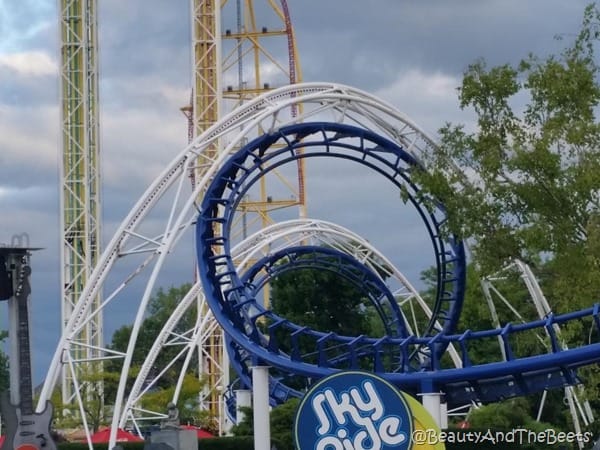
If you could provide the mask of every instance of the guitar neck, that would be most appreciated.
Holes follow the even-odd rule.
[[[19,383],[20,405],[23,414],[33,414],[33,408],[31,364],[29,321],[28,301],[31,290],[30,287],[30,276],[31,270],[28,261],[28,257],[24,255],[21,259],[17,267],[17,288],[15,292],[15,297],[17,304],[18,315],[19,373],[20,378]]]

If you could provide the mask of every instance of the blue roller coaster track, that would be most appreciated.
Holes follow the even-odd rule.
[[[229,157],[212,180],[203,199],[196,227],[199,272],[208,302],[217,320],[228,336],[228,348],[235,367],[245,384],[250,384],[249,367],[258,363],[272,366],[277,373],[301,376],[314,380],[343,369],[368,369],[381,376],[405,391],[416,393],[443,392],[449,405],[462,405],[473,401],[490,402],[552,388],[579,383],[576,369],[600,360],[600,343],[564,350],[556,336],[555,327],[573,321],[584,322],[600,334],[600,306],[561,315],[550,315],[543,320],[491,330],[455,332],[464,297],[466,264],[463,243],[445,230],[447,218],[442,202],[426,196],[410,176],[416,171],[424,170],[417,160],[398,144],[369,130],[351,125],[329,122],[312,122],[285,126],[260,136]],[[422,220],[432,243],[437,279],[436,297],[432,316],[425,332],[419,336],[407,335],[387,290],[372,278],[368,270],[359,262],[330,250],[295,247],[266,258],[244,273],[238,273],[231,255],[231,230],[236,208],[249,189],[269,171],[298,159],[315,157],[340,158],[362,164],[388,179],[415,208]],[[309,329],[279,316],[258,298],[260,287],[283,271],[302,265],[320,267],[343,274],[353,273],[353,279],[371,286],[366,288],[387,326],[384,336],[345,336]],[[520,358],[514,346],[521,334],[537,329],[549,336],[551,352]],[[469,349],[481,339],[496,340],[507,358],[485,364],[472,364]],[[276,403],[301,394],[281,381],[286,377],[273,376],[270,397]],[[460,368],[445,366],[442,357],[449,344],[458,349],[462,364]],[[258,275],[265,268],[266,275]]]
[[[416,394],[444,394],[450,408],[477,402],[491,402],[555,387],[580,383],[581,367],[600,362],[600,305],[560,315],[549,314],[530,323],[504,324],[496,330],[457,330],[466,289],[466,260],[463,243],[449,232],[444,200],[433,198],[422,189],[415,175],[427,169],[428,156],[439,150],[432,139],[395,107],[361,90],[335,83],[298,83],[273,89],[239,106],[199,135],[163,168],[119,225],[86,283],[60,338],[37,403],[40,411],[51,397],[62,370],[70,371],[76,391],[86,382],[79,378],[82,348],[76,336],[114,302],[136,303],[138,307],[125,353],[101,347],[102,359],[123,358],[123,366],[114,400],[111,442],[114,446],[117,430],[133,420],[156,417],[152,411],[140,411],[136,404],[165,371],[150,375],[163,348],[181,344],[182,349],[168,364],[185,354],[183,366],[188,367],[199,346],[216,370],[227,369],[211,354],[215,329],[223,328],[231,362],[248,388],[250,369],[259,364],[271,366],[271,400],[273,405],[302,394],[303,387],[337,371],[348,369],[370,370],[404,390]],[[434,299],[422,298],[389,257],[353,231],[316,217],[277,223],[255,233],[242,242],[235,229],[244,208],[243,197],[252,195],[276,169],[291,169],[308,160],[326,159],[347,168],[352,163],[373,173],[400,195],[368,220],[372,223],[381,218],[391,222],[392,212],[405,212],[405,203],[414,208],[430,241],[418,252],[432,254],[435,279]],[[353,336],[313,329],[294,323],[262,302],[268,284],[285,272],[307,268],[333,271],[358,288],[359,294],[382,321],[384,333]],[[178,258],[178,244],[185,245],[191,228],[195,228],[199,278],[168,319],[129,391],[133,358],[153,292],[169,262]],[[201,296],[213,313],[199,315],[193,329],[182,335],[173,331],[183,316]],[[585,333],[567,349],[562,344],[559,328],[572,324]],[[543,337],[544,345],[532,352],[520,349],[519,341],[533,333]],[[377,197],[380,193],[353,182],[351,192]],[[228,371],[216,372],[215,390],[226,387]],[[395,234],[384,238],[407,242],[399,223]],[[483,364],[478,354],[483,342],[488,353]],[[181,375],[172,400],[176,402],[184,379]],[[420,308],[419,317],[407,315],[411,307]],[[96,300],[104,288],[106,300],[98,306]],[[448,167],[455,175],[464,176],[460,167]],[[144,284],[143,294],[133,293],[140,282]],[[155,221],[169,211],[162,227]],[[198,174],[190,189],[189,174]],[[376,278],[384,273],[391,276],[385,281]]]

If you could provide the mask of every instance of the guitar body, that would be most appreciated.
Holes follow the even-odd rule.
[[[57,450],[50,434],[50,427],[52,422],[53,408],[51,404],[47,403],[45,409],[41,413],[23,414],[21,408],[16,408],[16,412],[18,428],[13,439],[13,450]]]
[[[18,425],[18,421],[17,408],[12,405],[9,400],[7,391],[0,393],[0,410],[5,421],[4,440],[0,450],[14,450],[13,444],[15,435]]]
[[[4,441],[0,450],[58,450],[50,434],[50,427],[52,422],[53,410],[52,405],[48,402],[45,409],[41,413],[23,414],[22,409],[10,403],[4,394],[0,398],[0,407],[5,418],[6,425],[5,429],[6,433]]]

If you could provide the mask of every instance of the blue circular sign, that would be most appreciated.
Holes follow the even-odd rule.
[[[368,372],[348,371],[334,374],[322,379],[313,386],[302,399],[295,417],[294,436],[296,447],[302,450],[410,450],[413,425],[411,412],[401,392],[385,380]]]

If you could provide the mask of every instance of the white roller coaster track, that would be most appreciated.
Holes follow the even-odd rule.
[[[386,257],[358,235],[338,225],[324,221],[308,219],[299,219],[275,224],[254,234],[235,247],[232,253],[239,267],[244,267],[251,261],[283,248],[304,243],[328,246],[350,254],[382,277],[389,285],[392,278],[397,286],[393,293],[400,306],[409,305],[411,317],[405,317],[409,335],[420,335],[413,308],[418,305],[429,320],[432,316],[431,309],[418,292],[403,275]],[[201,293],[201,286],[196,282],[178,305],[159,334],[140,369],[127,399],[116,399],[124,402],[123,412],[118,427],[123,428],[127,421],[132,421],[137,428],[139,421],[166,417],[159,412],[146,410],[137,406],[144,394],[153,388],[168,368],[185,355],[182,372],[186,371],[195,350],[217,325],[212,315],[197,318],[194,328],[182,334],[187,337],[182,340],[180,334],[174,334],[173,330],[179,321],[194,304],[197,295]],[[176,343],[169,341],[173,338],[184,348],[152,379],[148,378],[151,371],[161,350],[167,345]],[[449,354],[456,367],[461,367],[461,361],[454,347],[448,347]],[[183,380],[181,375],[176,386],[172,401],[177,402]]]
[[[352,124],[375,132],[397,143],[417,159],[436,148],[433,141],[409,119],[392,106],[367,93],[347,86],[331,83],[304,83],[273,90],[241,106],[221,119],[199,136],[172,160],[141,197],[121,224],[103,252],[76,305],[59,341],[36,407],[40,410],[50,398],[62,369],[71,371],[89,442],[89,433],[79,392],[83,381],[77,379],[75,367],[79,362],[74,356],[82,345],[76,341],[77,333],[114,301],[129,302],[129,307],[137,310],[132,326],[131,337],[125,353],[117,352],[108,348],[99,348],[100,359],[123,358],[123,369],[116,398],[124,398],[125,387],[135,345],[141,324],[161,270],[178,243],[194,223],[197,212],[197,200],[212,178],[232,152],[242,143],[258,134],[261,129],[270,132],[286,125],[312,120]],[[114,445],[117,428],[123,414],[123,404],[115,402],[110,445]],[[188,176],[198,164],[206,164],[207,170],[191,191]],[[123,295],[133,281],[144,277],[144,287],[142,296]],[[221,144],[219,153],[213,158],[208,158],[203,151],[215,143]],[[150,213],[161,214],[161,208],[168,212],[163,213],[162,225],[157,229],[155,216],[152,221]],[[93,300],[102,288],[105,300],[101,305],[94,305]],[[302,105],[302,113],[295,117],[291,113],[292,105]]]

